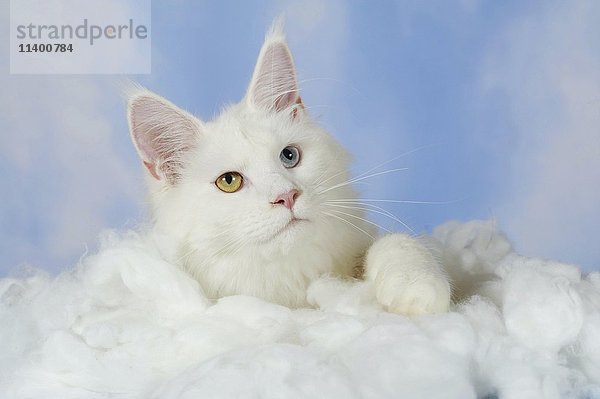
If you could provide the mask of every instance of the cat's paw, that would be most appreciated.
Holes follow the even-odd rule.
[[[447,280],[442,278],[435,278],[431,276],[421,281],[413,282],[384,283],[377,287],[377,297],[380,303],[386,306],[388,311],[405,315],[410,316],[447,312],[450,304],[450,288]]]
[[[410,316],[446,312],[449,308],[451,297],[451,289],[449,281],[442,268],[431,252],[415,239],[406,235],[398,234],[393,234],[377,240],[368,251],[365,262],[366,279],[373,281],[377,300],[390,311]]]

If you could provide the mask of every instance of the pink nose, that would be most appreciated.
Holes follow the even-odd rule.
[[[286,208],[291,210],[294,205],[295,201],[295,200],[299,194],[299,190],[293,189],[285,193],[278,195],[276,199],[271,203],[274,204],[281,204],[285,206]]]

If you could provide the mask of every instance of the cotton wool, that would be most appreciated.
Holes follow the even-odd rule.
[[[515,255],[506,237],[490,222],[473,221],[464,224],[453,222],[436,228],[430,240],[461,290],[460,300],[449,313],[410,318],[385,312],[377,303],[370,283],[341,281],[327,275],[311,284],[307,296],[312,308],[291,309],[252,297],[234,296],[208,301],[197,283],[184,272],[164,261],[149,238],[134,232],[104,234],[102,250],[83,259],[77,267],[54,277],[39,271],[27,271],[23,277],[0,279],[0,398],[169,398],[401,398],[600,398],[600,273],[582,275],[578,267]]]

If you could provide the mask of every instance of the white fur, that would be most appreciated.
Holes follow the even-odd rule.
[[[451,293],[449,282],[440,265],[429,250],[415,239],[403,234],[392,234],[377,240],[368,251],[365,264],[366,277],[374,282],[376,295],[379,302],[393,312],[411,315],[444,312],[448,310]]]
[[[292,57],[280,29],[272,29],[261,50],[249,89],[243,101],[224,110],[215,121],[202,122],[155,94],[142,90],[132,95],[129,104],[129,117],[133,140],[150,173],[148,177],[154,220],[154,234],[165,258],[182,267],[198,280],[208,297],[215,298],[236,294],[249,294],[291,307],[306,306],[306,291],[310,282],[325,274],[349,277],[362,261],[375,233],[360,209],[345,209],[342,215],[326,205],[328,200],[357,198],[349,184],[348,155],[329,134],[312,122],[300,100]],[[449,298],[448,284],[436,263],[426,249],[407,236],[393,236],[380,240],[369,252],[366,275],[374,281],[380,301],[394,311],[416,314],[447,309]],[[236,193],[223,193],[213,183],[221,174],[232,171],[242,173],[245,185]],[[289,144],[300,148],[302,159],[297,167],[287,170],[279,160],[280,151]],[[277,196],[294,188],[300,192],[292,211],[273,203]],[[288,225],[294,217],[302,221]],[[164,146],[173,143],[173,152]]]

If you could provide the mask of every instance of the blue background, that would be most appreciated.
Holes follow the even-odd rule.
[[[449,220],[494,219],[522,254],[578,264],[587,270],[600,270],[600,23],[600,2],[496,2],[469,0],[452,2],[356,1],[163,1],[154,1],[152,8],[152,74],[130,77],[205,120],[215,116],[224,104],[236,102],[243,96],[265,33],[274,18],[285,11],[287,36],[297,64],[302,96],[311,113],[353,153],[356,175],[408,151],[409,153],[377,170],[408,167],[407,171],[379,176],[357,184],[364,198],[435,202],[430,204],[379,203],[420,233]],[[143,173],[127,132],[124,103],[119,91],[124,76],[21,76],[8,74],[9,4],[3,4],[1,13],[0,136],[0,275],[19,273],[24,264],[55,271],[73,266],[83,254],[95,249],[99,232],[105,228],[135,228],[146,220]],[[372,219],[389,229],[404,230],[402,226],[373,214]]]

